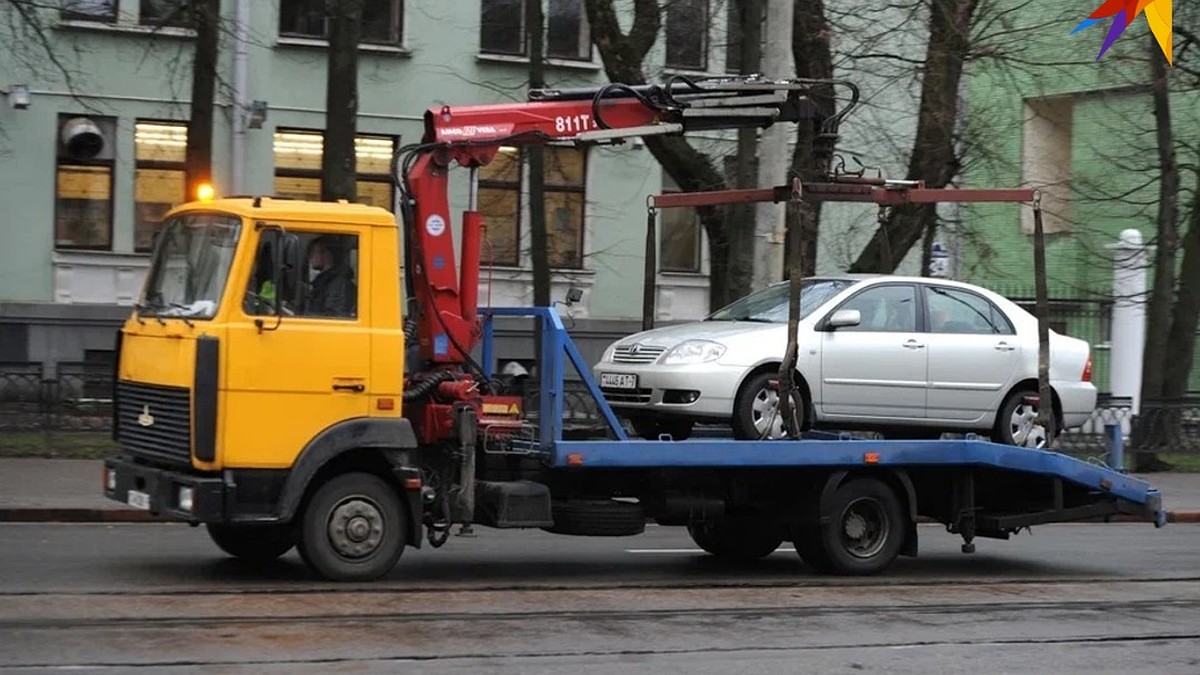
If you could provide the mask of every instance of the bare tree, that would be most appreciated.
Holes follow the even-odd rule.
[[[930,187],[945,187],[959,171],[960,165],[955,151],[954,134],[959,108],[958,91],[965,63],[971,50],[971,27],[978,0],[930,0],[929,35],[925,57],[921,66],[924,72],[916,132],[906,177],[911,180],[920,180]],[[936,206],[932,204],[894,208],[849,269],[854,272],[894,272],[907,253],[937,222]]]
[[[190,5],[191,20],[196,36],[192,65],[192,84],[185,157],[186,192],[187,198],[197,198],[199,185],[212,182],[212,160],[213,124],[218,53],[220,34],[220,0],[198,0]]]
[[[825,15],[824,0],[797,0],[794,7],[792,45],[797,77],[816,80],[830,80],[833,76],[832,31]],[[820,225],[821,203],[806,206],[806,208],[787,209],[788,232],[799,232],[800,240],[795,246],[789,241],[787,248],[789,256],[794,255],[800,257],[798,270],[801,276],[814,275],[816,268]],[[804,181],[817,181],[828,172],[828,157],[817,157],[815,151],[820,135],[825,132],[821,124],[807,124],[802,122],[797,128],[797,139],[792,158],[792,170]],[[814,90],[814,103],[822,108],[820,118],[825,118],[833,114],[834,94],[830,86],[820,86]],[[791,277],[793,262],[789,262],[788,276]]]
[[[358,46],[361,35],[364,0],[328,0],[329,39],[326,101],[326,127],[323,146],[321,193],[322,200],[346,199],[352,201],[357,198],[355,137],[357,132],[358,88]]]

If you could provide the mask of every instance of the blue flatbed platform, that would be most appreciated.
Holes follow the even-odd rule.
[[[800,440],[755,441],[727,439],[697,439],[685,441],[630,439],[600,391],[555,310],[547,308],[513,307],[480,309],[483,321],[483,358],[486,370],[492,368],[494,316],[536,318],[539,322],[541,338],[538,432],[536,446],[548,467],[567,470],[705,468],[723,469],[752,468],[817,468],[846,469],[870,467],[909,469],[920,467],[973,467],[1010,471],[1066,481],[1098,495],[1106,494],[1138,507],[1158,527],[1168,520],[1160,492],[1144,481],[1116,469],[1053,452],[972,439],[954,440],[870,440],[846,438],[818,432]],[[609,440],[563,440],[563,403],[565,363],[569,360],[592,395],[608,427]]]

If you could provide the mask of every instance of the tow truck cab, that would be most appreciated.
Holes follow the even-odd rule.
[[[399,238],[394,216],[382,208],[346,203],[323,203],[261,198],[235,198],[185,204],[167,214],[139,304],[119,332],[113,432],[122,454],[106,462],[105,491],[110,498],[158,513],[196,522],[269,522],[289,518],[302,494],[297,463],[304,454],[312,463],[350,442],[403,448],[416,446],[412,431],[403,414],[404,337],[401,318]]]

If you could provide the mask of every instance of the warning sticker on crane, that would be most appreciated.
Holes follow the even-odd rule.
[[[441,236],[444,233],[446,226],[445,220],[438,214],[431,214],[426,220],[425,227],[428,234],[433,237]]]

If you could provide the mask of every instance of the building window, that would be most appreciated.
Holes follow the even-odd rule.
[[[136,251],[148,251],[153,248],[154,238],[161,226],[163,218],[170,209],[186,200],[186,179],[185,164],[187,133],[186,124],[180,123],[138,121],[135,127],[135,155],[136,161],[135,184],[134,241]]]
[[[192,8],[189,0],[140,0],[140,8],[139,23],[143,25],[183,27],[191,27],[193,23],[191,19]]]
[[[583,240],[586,151],[571,147],[552,147],[545,147],[544,184],[544,196],[549,267],[579,269],[583,267]]]
[[[1073,218],[1072,207],[1072,174],[1073,100],[1067,96],[1026,101],[1023,124],[1023,185],[1042,190],[1043,229],[1047,234],[1069,232]],[[1021,209],[1021,232],[1032,235],[1034,229],[1032,209]]]
[[[55,207],[55,248],[110,249],[112,244],[113,160],[112,148],[115,135],[115,119],[107,118],[60,115],[58,124]]]
[[[666,12],[666,67],[671,68],[702,71],[707,69],[708,29],[708,0],[675,0],[668,5]]]
[[[546,33],[544,37],[544,49],[546,57],[574,60],[590,60],[592,56],[590,34],[582,0],[547,0],[544,24]],[[527,55],[527,43],[525,36],[523,0],[481,0],[481,19],[480,48],[483,53],[503,54],[523,56]]]
[[[115,24],[117,15],[117,0],[63,0],[60,15],[63,20],[79,20],[96,21]]]
[[[486,230],[486,238],[482,259],[485,264],[519,266],[521,171],[521,151],[515,147],[503,146],[491,162],[480,168],[479,175],[478,205]]]
[[[401,44],[403,39],[404,0],[372,0],[364,3],[361,31],[361,41],[365,43],[388,44]],[[279,35],[324,39],[328,39],[328,26],[325,0],[281,0]]]
[[[660,271],[697,273],[701,272],[701,228],[698,214],[695,208],[689,207],[662,208],[659,212],[660,242],[659,265]],[[664,194],[681,192],[672,179],[664,172],[662,177]]]
[[[274,192],[277,196],[311,200],[321,200],[321,165],[323,150],[323,134],[319,132],[296,130],[278,130],[274,136],[275,171]],[[393,210],[393,186],[390,174],[390,165],[395,141],[393,137],[360,135],[356,139],[357,202]]]
[[[586,151],[574,148],[549,146],[544,148],[544,203],[547,234],[547,255],[550,268],[581,269],[583,265],[583,239]],[[479,207],[487,229],[487,247],[484,252],[485,263],[489,258],[494,265],[520,265],[520,198],[525,193],[522,189],[523,156],[518,148],[504,147],[489,164],[481,169],[479,185]]]

